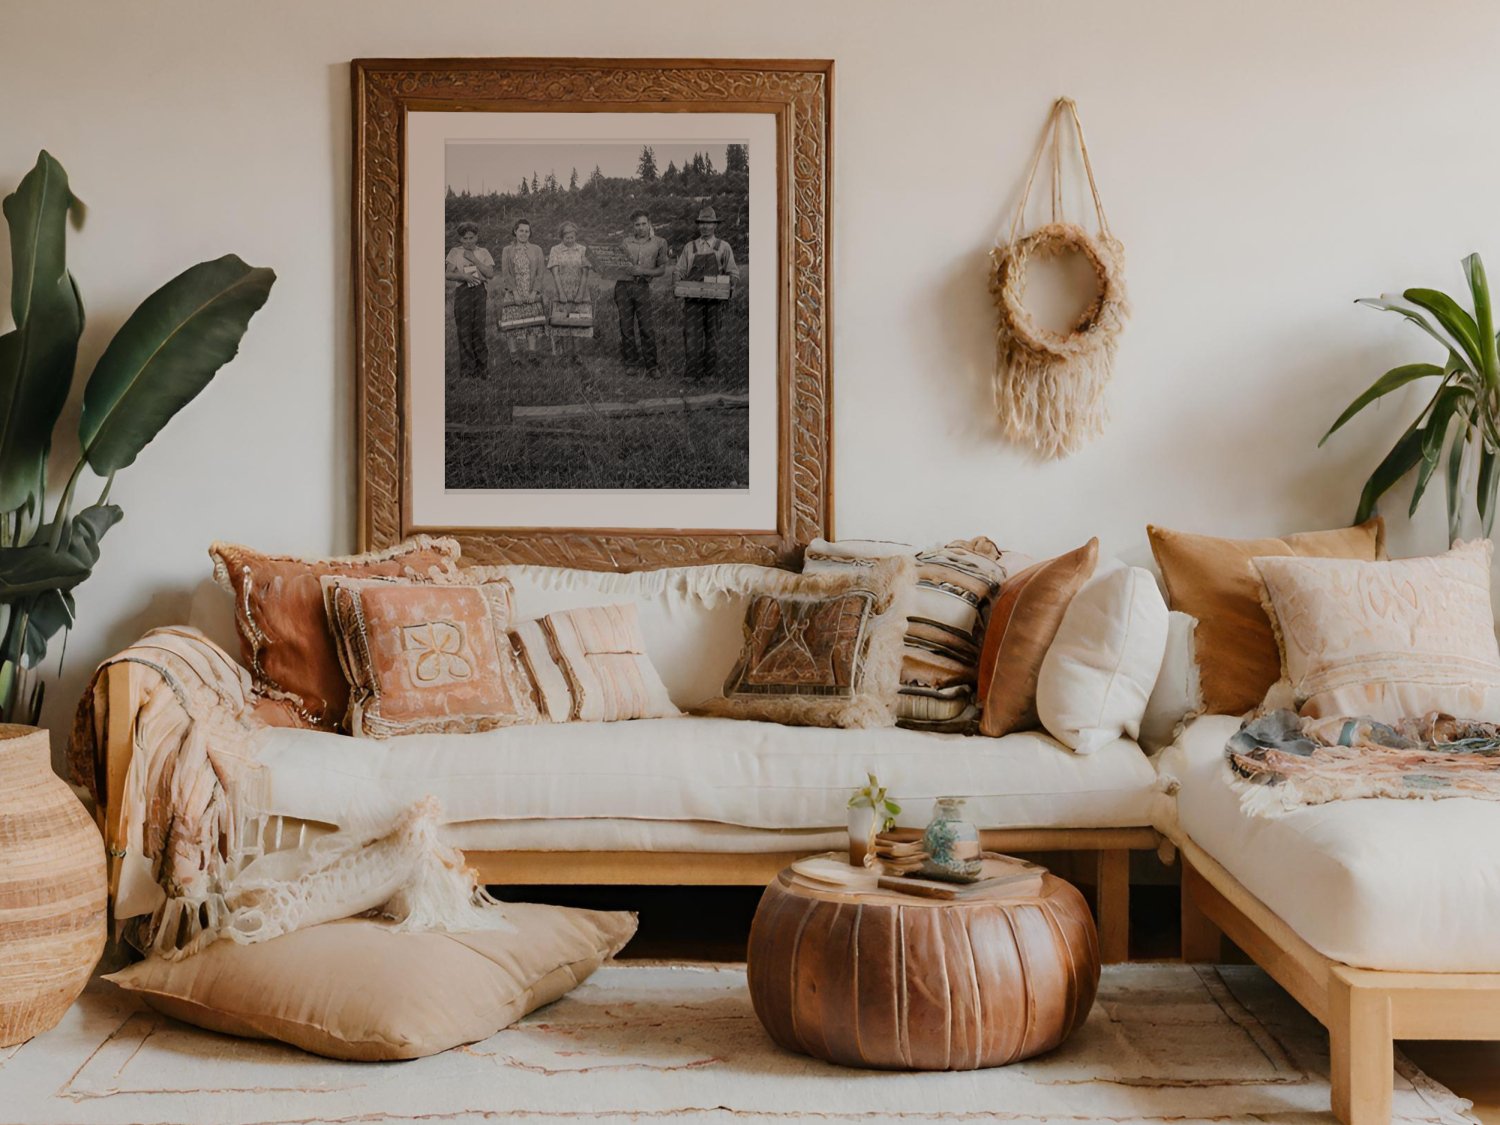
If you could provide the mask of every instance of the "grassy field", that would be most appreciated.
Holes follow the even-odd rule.
[[[573,412],[563,419],[516,421],[512,409],[519,406],[586,406],[716,394],[745,395],[748,384],[747,304],[742,287],[724,308],[717,379],[711,383],[693,383],[685,378],[680,301],[672,296],[667,278],[653,283],[653,307],[660,379],[649,379],[621,363],[613,281],[593,281],[594,338],[564,338],[539,340],[536,354],[510,354],[497,326],[499,293],[491,292],[488,334],[490,374],[486,380],[459,379],[456,331],[450,310],[446,319],[446,487],[454,489],[741,489],[748,484],[748,410],[739,407],[620,417],[596,410]]]

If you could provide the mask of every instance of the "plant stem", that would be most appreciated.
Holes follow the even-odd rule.
[[[70,512],[74,492],[81,473],[87,462],[81,456],[68,479],[63,495],[59,501],[55,514],[50,544],[52,550],[56,551],[60,547],[64,523]]]

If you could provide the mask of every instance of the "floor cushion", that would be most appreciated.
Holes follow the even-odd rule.
[[[1179,740],[1157,760],[1164,780],[1177,787],[1158,823],[1169,835],[1191,839],[1322,955],[1361,968],[1403,971],[1500,972],[1500,946],[1492,936],[1500,930],[1500,804],[1476,799],[1357,799],[1302,808],[1273,817],[1251,816],[1241,809],[1239,791],[1231,786],[1223,749],[1241,720],[1223,716],[1203,716],[1189,723]]]
[[[394,932],[389,923],[371,919],[349,919],[311,927],[263,943],[243,945],[222,939],[196,955],[174,962],[152,957],[106,977],[162,1013],[206,1029],[242,1037],[276,1039],[329,1058],[369,1061],[419,1058],[490,1037],[529,1012],[564,995],[624,946],[636,929],[635,914],[517,903],[504,907],[515,932],[488,931],[476,933]]]

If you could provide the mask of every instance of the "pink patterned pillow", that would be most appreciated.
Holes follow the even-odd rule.
[[[646,654],[635,605],[627,603],[557,612],[517,626],[512,635],[516,649],[533,683],[542,713],[553,722],[584,721],[602,722],[681,715]]]

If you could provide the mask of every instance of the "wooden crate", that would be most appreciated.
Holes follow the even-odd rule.
[[[701,299],[728,300],[731,294],[732,279],[726,276],[721,279],[715,278],[707,278],[700,280],[681,280],[676,282],[674,288],[674,296]]]
[[[547,319],[541,301],[526,303],[501,304],[499,316],[499,327],[502,332],[520,330],[545,325]]]

